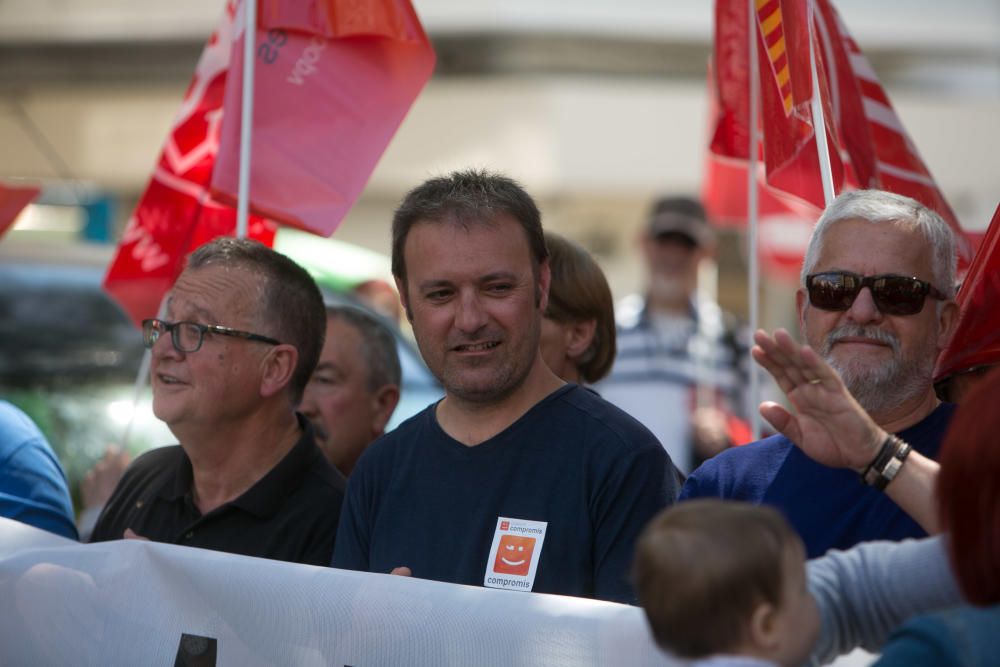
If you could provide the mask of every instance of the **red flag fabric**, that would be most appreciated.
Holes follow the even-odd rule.
[[[956,297],[961,311],[956,330],[948,346],[939,358],[935,372],[936,382],[958,372],[982,365],[1000,363],[1000,264],[1000,206],[999,204]]]
[[[385,148],[433,70],[436,56],[408,0],[324,0],[302,3],[262,0],[258,16],[250,193],[251,210],[272,219],[324,235],[332,234],[361,192]],[[233,69],[228,81],[220,151],[212,181],[212,189],[221,201],[235,202],[238,189],[243,53],[243,35],[233,43]]]
[[[719,116],[710,149],[718,155],[746,160],[749,153],[749,77],[752,73],[760,78],[762,135],[768,184],[800,198],[821,209],[825,206],[811,110],[812,84],[809,56],[809,35],[806,3],[757,0],[755,20],[758,62],[754,68],[747,67],[749,55],[747,3],[743,0],[717,0],[713,65],[716,73]],[[827,135],[835,186],[842,188],[844,169],[836,148],[835,124],[827,122]]]
[[[958,222],[917,151],[875,73],[829,0],[757,0],[755,19],[758,61],[755,71],[760,77],[762,131],[768,184],[820,207],[824,207],[815,134],[810,106],[813,93],[808,44],[813,43],[835,191],[856,187],[884,189],[914,198],[940,214],[957,233],[961,266],[967,266],[972,254]],[[714,55],[720,108],[710,149],[718,155],[746,159],[748,154],[749,84],[747,3],[742,0],[717,0]]]
[[[104,287],[138,326],[142,319],[156,316],[161,300],[182,270],[185,257],[197,247],[218,236],[235,233],[236,210],[211,198],[208,188],[219,143],[219,129],[235,16],[235,2],[230,0],[219,26],[209,39],[198,63],[191,83],[148,185],[127,225],[115,256],[104,279]],[[276,228],[274,223],[251,217],[248,235],[271,246]]]
[[[764,185],[763,166],[757,180],[758,198],[758,247],[761,272],[771,278],[788,282],[797,282],[810,235],[820,211],[806,202],[785,196]],[[706,172],[703,180],[702,199],[710,219],[716,225],[722,227],[744,227],[747,223],[747,163],[723,158],[709,153],[706,160]]]
[[[758,205],[758,254],[762,273],[774,279],[797,283],[802,262],[811,232],[821,210],[803,200],[789,196],[765,184],[764,165],[758,161],[757,187]],[[706,157],[702,191],[702,200],[713,225],[732,228],[746,226],[748,218],[748,162],[743,159],[734,159],[721,156],[709,151]],[[719,107],[716,88],[712,84],[712,69],[710,65],[709,70],[709,118],[718,117]]]
[[[32,186],[9,186],[0,182],[0,236],[2,236],[13,223],[23,209],[37,197],[40,192],[40,188]]]

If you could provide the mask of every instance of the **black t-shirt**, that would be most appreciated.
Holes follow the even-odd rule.
[[[635,540],[647,521],[673,500],[678,491],[674,467],[661,445],[644,426],[590,391],[571,384],[550,394],[504,431],[476,446],[468,447],[448,436],[437,423],[434,404],[366,449],[351,476],[333,562],[334,567],[385,573],[398,566],[408,566],[415,577],[457,583],[630,602],[636,601],[628,578]]]
[[[155,449],[137,458],[127,470],[99,518],[92,535],[91,542],[121,539],[126,528],[150,540],[285,561],[326,566],[330,563],[345,486],[345,479],[325,458],[315,442],[311,425],[299,416],[303,435],[289,453],[259,481],[239,497],[203,515],[192,501],[192,463],[180,445]]]

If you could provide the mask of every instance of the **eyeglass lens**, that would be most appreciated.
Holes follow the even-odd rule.
[[[172,345],[179,351],[186,352],[195,352],[200,348],[203,336],[201,328],[196,323],[184,322],[170,323],[155,319],[143,320],[143,338],[146,348],[152,348],[163,333],[170,332]]]

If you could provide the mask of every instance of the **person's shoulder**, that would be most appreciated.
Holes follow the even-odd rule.
[[[778,460],[783,461],[794,447],[793,443],[779,433],[760,440],[726,449],[705,462],[695,472],[699,470],[723,470],[737,472]]]
[[[166,478],[174,475],[179,465],[187,457],[180,445],[171,445],[150,449],[136,457],[128,466],[122,476],[122,483],[142,481],[148,482],[154,479]]]
[[[884,667],[900,665],[947,667],[953,665],[987,666],[995,664],[996,656],[1000,648],[1000,606],[981,608],[964,605],[953,608],[917,616],[904,623],[892,633],[887,641],[880,659],[875,664]]]
[[[347,479],[323,454],[314,440],[311,447],[316,450],[310,453],[307,475],[305,479],[309,481],[317,492],[325,496],[331,496],[337,499],[342,499],[346,490]]]
[[[918,423],[901,432],[901,436],[908,434],[919,437],[920,436],[938,436],[942,437],[949,426],[958,406],[953,403],[940,403],[938,406]]]
[[[755,496],[770,483],[773,471],[783,463],[795,445],[782,435],[775,435],[764,439],[728,449],[707,460],[690,474],[682,489],[681,499],[710,496],[736,498]]]
[[[1000,604],[987,607],[978,607],[970,605],[964,605],[926,615],[925,622],[937,624],[941,632],[948,634],[958,643],[981,654],[988,654],[994,656],[1000,654]]]
[[[14,405],[6,401],[0,400],[0,462],[25,448],[52,451],[42,432],[27,414]]]
[[[585,440],[598,439],[602,441],[602,446],[607,446],[608,441],[622,448],[631,449],[663,449],[659,442],[649,429],[633,417],[592,390],[578,385],[570,385],[557,395],[553,405],[554,409],[565,411],[577,431],[585,436]]]
[[[128,469],[141,469],[159,466],[167,463],[176,462],[186,457],[180,445],[167,445],[169,446],[156,447],[146,451],[136,457],[130,465]]]
[[[426,437],[435,419],[434,414],[437,403],[433,403],[426,408],[406,419],[393,429],[376,438],[362,453],[351,475],[352,479],[358,475],[358,471],[386,465],[391,467],[395,466],[396,457],[413,448],[420,439]]]

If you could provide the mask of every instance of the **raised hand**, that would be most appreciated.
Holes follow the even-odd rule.
[[[760,414],[779,431],[795,443],[811,458],[827,466],[863,470],[877,454],[887,435],[869,416],[850,394],[837,373],[810,347],[798,344],[786,330],[778,328],[772,336],[759,329],[754,335],[753,358],[772,375],[795,409],[795,415],[776,403],[766,401],[760,405]]]

